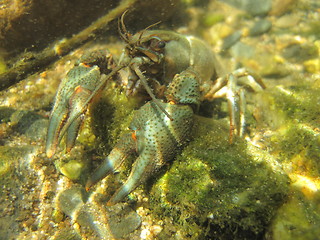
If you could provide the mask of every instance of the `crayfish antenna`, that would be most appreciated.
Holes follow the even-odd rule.
[[[140,33],[137,43],[140,44],[140,42],[144,33],[145,33],[145,31],[161,23],[161,21],[159,21],[155,23],[148,26],[140,32]]]
[[[170,115],[163,107],[153,93],[150,87],[148,86],[147,81],[142,72],[141,71],[138,66],[134,65],[133,64],[133,68],[138,77],[139,77],[142,84],[146,90],[149,95],[155,103],[166,116],[172,121],[173,121],[173,119]]]
[[[118,29],[120,37],[127,43],[129,44],[129,39],[131,35],[128,32],[124,23],[124,17],[128,11],[127,9],[121,16],[118,21]]]
[[[124,22],[124,18],[128,10],[126,10],[121,16],[118,20],[118,31],[120,36],[126,43],[130,45],[130,39],[132,36],[128,31],[126,27]],[[155,23],[148,26],[140,32],[140,34],[136,43],[135,44],[139,45],[143,35],[145,32],[147,30],[161,23],[161,21],[159,21]]]

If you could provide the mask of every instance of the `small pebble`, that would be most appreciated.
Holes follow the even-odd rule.
[[[123,238],[123,237],[137,229],[141,224],[141,218],[137,213],[127,206],[125,206],[118,212],[119,211],[110,212],[109,221],[108,219],[109,228],[115,238]],[[118,206],[115,206],[110,209],[115,208]]]
[[[78,187],[73,187],[69,189],[68,189],[61,193],[58,200],[58,207],[59,205],[61,211],[65,213],[66,215],[71,216],[79,207],[83,205],[87,194],[84,188]]]
[[[222,49],[225,50],[229,49],[231,47],[239,41],[242,35],[241,31],[237,31],[233,33],[225,38],[222,46]]]
[[[60,172],[67,177],[72,180],[78,180],[84,168],[84,164],[79,161],[75,160],[72,160],[60,167]]]
[[[299,22],[300,20],[300,16],[292,14],[288,14],[276,19],[276,21],[274,21],[274,26],[278,27],[279,28],[283,28],[285,29],[296,26]]]
[[[238,58],[244,58],[248,59],[252,57],[253,57],[254,53],[255,53],[255,49],[251,46],[245,44],[241,42],[237,42],[236,44],[231,47],[230,52],[233,57]]]
[[[34,141],[41,140],[46,138],[48,122],[48,119],[38,119],[26,130],[25,135],[29,138]]]
[[[262,19],[262,20],[257,21],[250,30],[250,35],[252,36],[256,36],[261,35],[267,32],[271,29],[272,25],[272,23],[266,19]]]

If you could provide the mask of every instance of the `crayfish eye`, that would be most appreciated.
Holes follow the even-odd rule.
[[[149,44],[149,49],[153,50],[154,51],[159,51],[163,49],[165,47],[166,43],[166,42],[162,40],[157,37],[153,37],[153,40],[152,38]]]
[[[165,41],[159,41],[157,45],[157,46],[159,49],[164,48],[166,44]]]

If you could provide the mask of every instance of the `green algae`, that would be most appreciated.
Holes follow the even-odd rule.
[[[98,142],[100,142],[100,146],[103,145],[103,148],[110,151],[117,141],[122,134],[128,132],[128,127],[134,115],[134,110],[141,106],[141,99],[133,97],[127,97],[125,93],[121,88],[117,87],[115,83],[110,81],[107,85],[100,100],[92,106],[90,110],[91,114],[91,126],[93,134],[98,138]]]
[[[312,131],[302,124],[297,124],[296,122],[292,122],[287,124],[286,128],[272,138],[273,150],[277,152],[279,150],[279,155],[281,160],[287,162],[292,162],[296,158],[303,158],[304,165],[308,166],[308,171],[311,176],[318,176],[320,171],[320,165],[318,160],[320,155],[320,144],[319,140]]]
[[[11,121],[11,117],[12,115],[16,110],[12,108],[8,107],[0,106],[0,122],[2,123],[6,123]]]
[[[276,157],[290,178],[290,192],[288,200],[280,208],[273,219],[266,236],[266,239],[316,239],[319,235],[318,225],[320,221],[319,208],[319,180],[320,167],[319,163],[320,149],[319,124],[320,126],[319,115],[320,89],[316,81],[312,84],[304,79],[294,79],[299,83],[290,87],[278,86],[269,91],[264,94],[264,106],[268,106],[263,111],[270,115],[269,119],[265,119],[266,123],[273,129],[272,134],[269,139],[269,152]]]
[[[183,233],[184,237],[192,236],[191,239],[200,239],[204,237],[210,237],[216,239],[241,239],[259,236],[265,231],[276,210],[286,196],[288,189],[288,179],[282,171],[273,169],[263,158],[258,160],[251,155],[246,146],[245,142],[239,139],[233,144],[229,145],[227,126],[217,121],[197,117],[197,124],[194,134],[195,138],[175,160],[170,168],[152,188],[151,193],[151,204],[153,212],[160,218],[172,218],[172,224]],[[161,234],[163,240],[169,232],[164,230]]]
[[[318,104],[316,104],[320,102],[320,88],[314,88],[308,85],[304,85],[302,84],[291,87],[286,91],[282,91],[281,89],[273,94],[275,106],[280,110],[284,112],[289,120],[291,119],[295,119],[301,122],[307,122],[311,124],[319,124],[318,118],[320,111]],[[300,80],[303,81],[303,79]]]
[[[274,113],[273,115],[275,119],[282,119],[276,128],[276,130],[270,139],[270,143],[273,152],[279,156],[279,160],[285,163],[291,163],[295,164],[295,159],[303,159],[304,164],[308,170],[308,174],[312,176],[317,176],[320,171],[320,167],[318,159],[320,154],[320,147],[319,131],[317,130],[320,124],[319,118],[320,112],[318,104],[320,101],[320,88],[309,86],[301,84],[287,89],[280,87],[271,92],[268,103],[270,104],[270,108]]]

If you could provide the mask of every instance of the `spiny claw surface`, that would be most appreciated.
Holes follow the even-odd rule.
[[[89,66],[82,64],[80,64],[69,71],[66,77],[62,80],[55,98],[55,102],[50,116],[47,136],[46,149],[46,153],[49,158],[53,156],[62,137],[66,132],[66,141],[67,151],[70,151],[74,145],[82,119],[86,109],[85,105],[91,94],[99,83],[100,77],[100,71],[98,66]]]

